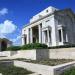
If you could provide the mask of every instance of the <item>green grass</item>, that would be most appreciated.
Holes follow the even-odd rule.
[[[70,68],[69,70],[65,70],[61,75],[75,75],[75,67]]]
[[[5,64],[0,63],[0,73],[2,73],[4,75],[27,75],[32,73],[32,72],[22,68],[14,67],[13,65],[9,66],[8,66]]]

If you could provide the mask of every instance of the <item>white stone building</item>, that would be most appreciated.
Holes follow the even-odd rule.
[[[60,10],[56,8],[50,6],[50,7],[47,8],[41,12],[31,18],[29,23],[26,25],[25,26],[22,30],[22,45],[32,43],[42,43],[46,44],[50,47],[51,46],[56,46],[68,44],[74,44],[75,42],[75,14],[71,11],[73,10],[69,9]]]

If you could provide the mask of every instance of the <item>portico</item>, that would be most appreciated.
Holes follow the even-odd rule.
[[[27,35],[24,34],[22,35],[22,40],[24,40],[24,44],[28,44],[28,43],[44,43],[48,45],[51,45],[51,27],[48,26],[48,27],[45,28],[42,28],[42,23],[38,25],[36,25],[28,29],[28,31],[29,33],[28,33],[28,37],[27,37]],[[29,41],[27,42],[27,38],[30,38],[28,39]],[[42,39],[42,38],[44,38]],[[43,39],[45,39],[43,40]]]

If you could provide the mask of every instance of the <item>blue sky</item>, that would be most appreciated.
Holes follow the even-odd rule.
[[[34,15],[35,15],[41,11],[49,6],[52,6],[57,8],[60,9],[71,8],[75,13],[75,0],[0,0],[0,38],[7,38],[11,40],[12,40],[14,45],[21,45],[21,30],[25,24],[26,25],[28,23],[30,18]]]

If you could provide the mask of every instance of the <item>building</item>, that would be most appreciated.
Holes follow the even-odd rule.
[[[0,51],[5,51],[8,46],[9,48],[12,44],[12,42],[5,38],[0,38]]]
[[[22,45],[32,43],[42,43],[46,44],[50,47],[51,46],[56,46],[70,44],[75,44],[75,15],[71,9],[68,9],[60,10],[51,6],[47,8],[41,12],[31,18],[29,23],[23,27],[22,32]]]

